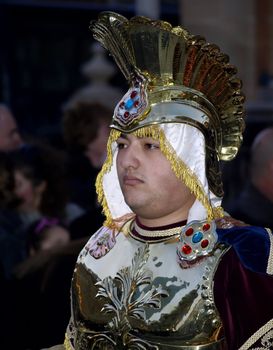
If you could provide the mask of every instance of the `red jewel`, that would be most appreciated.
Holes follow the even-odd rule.
[[[209,242],[207,239],[204,239],[201,243],[201,247],[204,248],[206,248],[208,246]]]
[[[186,236],[191,236],[192,235],[194,231],[192,227],[191,227],[187,229],[185,233]]]
[[[134,107],[137,107],[139,104],[139,100],[136,100],[134,103]]]
[[[123,108],[125,103],[123,102],[121,102],[119,106],[121,108]]]
[[[135,89],[133,92],[132,90],[132,94],[131,92],[130,96],[133,100],[134,97],[136,97],[137,93],[137,92]]]
[[[130,114],[127,110],[124,114],[124,117],[127,118],[128,118]]]
[[[210,224],[207,223],[203,225],[203,231],[208,231],[210,228]]]
[[[192,251],[192,249],[189,245],[185,244],[182,248],[182,252],[187,255],[191,253]]]

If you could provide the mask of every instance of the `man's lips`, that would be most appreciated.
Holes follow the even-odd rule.
[[[125,175],[123,178],[123,184],[126,185],[132,186],[143,183],[145,182],[139,178],[135,176],[129,175]]]

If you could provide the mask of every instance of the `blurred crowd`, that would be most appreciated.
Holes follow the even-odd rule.
[[[4,350],[7,343],[11,349],[34,350],[62,342],[70,313],[70,282],[77,257],[87,240],[103,224],[103,216],[97,203],[94,182],[106,156],[106,148],[112,111],[99,104],[78,101],[64,110],[62,120],[62,135],[65,147],[61,149],[55,147],[49,142],[22,135],[10,108],[0,103],[0,228],[1,328],[1,343]],[[226,210],[234,217],[250,224],[273,228],[273,127],[264,130],[257,135],[250,150],[243,181],[244,185],[236,195],[224,200]],[[236,163],[224,176],[228,196],[230,190],[228,180],[241,177]]]
[[[29,136],[23,137],[17,125],[16,120],[10,108],[0,103],[0,241],[1,315],[1,345],[16,349],[39,349],[62,341],[70,312],[69,299],[70,282],[77,256],[87,240],[104,223],[101,209],[97,203],[94,182],[106,155],[106,147],[112,111],[100,105],[83,102],[78,102],[64,110],[62,122],[62,134],[65,146],[63,149],[56,148],[47,140],[39,140]]]

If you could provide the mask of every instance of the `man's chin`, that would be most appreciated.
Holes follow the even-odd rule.
[[[125,202],[130,209],[135,213],[137,213],[138,209],[142,208],[143,206],[143,204],[138,202],[135,198],[125,198]]]

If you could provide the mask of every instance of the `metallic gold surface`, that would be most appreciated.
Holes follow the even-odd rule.
[[[152,278],[153,274],[150,269],[151,263],[155,258],[151,252],[154,246],[138,243],[131,238],[125,238],[137,246],[133,257],[122,257],[116,258],[127,261],[126,267],[118,270],[114,278],[109,276],[101,279],[92,272],[92,268],[78,262],[74,275],[72,286],[73,314],[76,331],[74,342],[75,350],[102,349],[123,349],[156,350],[179,349],[196,350],[200,349],[207,350],[224,350],[226,345],[219,332],[221,328],[221,322],[214,304],[213,296],[212,281],[215,270],[224,251],[223,249],[217,249],[214,255],[194,267],[197,274],[201,277],[199,283],[193,283],[188,279],[191,273],[185,277],[187,291],[170,314],[166,311],[169,303],[173,303],[172,298],[177,292],[177,283],[171,283],[163,278],[157,281]],[[160,313],[160,318],[153,318],[152,313]],[[171,250],[173,245],[167,245]],[[161,312],[161,307],[165,312]]]
[[[130,132],[143,126],[165,122],[178,122],[191,124],[199,128],[205,135],[207,147],[208,176],[210,187],[216,195],[222,195],[219,165],[217,160],[232,160],[237,153],[242,141],[242,134],[244,127],[244,111],[243,107],[244,97],[241,91],[241,82],[236,76],[236,68],[230,64],[228,56],[222,53],[216,45],[207,43],[203,37],[191,35],[182,27],[172,27],[169,23],[162,21],[154,21],[144,17],[135,17],[129,20],[118,14],[111,12],[104,12],[99,15],[98,21],[93,21],[90,27],[96,39],[111,53],[125,77],[133,88],[134,77],[144,77],[143,85],[147,91],[148,103],[146,110],[127,126],[121,125],[114,116],[112,127],[124,132]],[[172,110],[172,102],[192,106],[204,112],[207,118],[200,117],[196,120]],[[163,103],[168,103],[168,113],[164,115],[153,113],[153,109]]]

